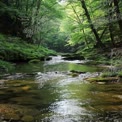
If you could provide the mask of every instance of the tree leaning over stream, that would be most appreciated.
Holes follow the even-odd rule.
[[[115,9],[117,20],[118,18],[117,22],[118,22],[121,33],[122,35],[122,16],[120,10],[119,3],[121,3],[122,4],[120,0],[114,0],[113,3],[114,1],[114,6],[116,10]]]
[[[105,47],[110,49],[116,47],[121,47],[122,45],[122,38],[121,40],[122,35],[121,30],[122,14],[122,2],[119,0],[105,0],[101,1],[87,0],[76,0],[70,1],[72,0],[67,0],[66,4],[65,5],[65,9],[67,13],[69,12],[67,19],[65,18],[63,25],[64,28],[70,33],[69,36],[69,43],[73,45],[77,45],[77,49],[80,50],[78,49],[82,50],[89,47],[92,48],[99,48],[99,47],[104,49]],[[69,21],[73,24],[68,25],[66,21]],[[67,29],[69,25],[70,26],[69,29]],[[83,43],[87,41],[87,45],[86,43]]]
[[[96,30],[94,25],[91,19],[90,15],[86,6],[85,0],[80,0],[83,10],[84,8],[85,14],[89,23],[91,29],[94,34],[95,37],[97,42],[96,45],[99,47],[103,47],[104,46],[98,34],[97,30]]]

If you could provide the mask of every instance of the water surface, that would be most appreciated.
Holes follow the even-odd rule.
[[[0,122],[6,121],[21,122],[122,122],[122,84],[113,84],[105,85],[91,84],[83,80],[86,77],[95,76],[101,69],[95,66],[89,66],[78,64],[76,64],[84,61],[65,61],[59,56],[57,57],[53,57],[53,60],[49,61],[42,62],[35,64],[18,64],[13,74],[15,75],[18,73],[26,73],[30,74],[29,77],[17,78],[13,80],[11,79],[0,85]],[[75,77],[71,75],[70,70],[75,70],[83,72]]]

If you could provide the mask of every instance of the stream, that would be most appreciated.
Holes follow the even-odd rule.
[[[102,71],[102,68],[98,67],[94,65],[84,65],[84,61],[76,60],[73,61],[63,60],[61,56],[52,56],[52,60],[36,63],[23,63],[17,64],[16,68],[12,71],[11,75],[9,74],[3,74],[4,77],[3,80],[0,80],[0,122],[122,122],[122,84],[113,84],[101,85],[93,83],[90,83],[84,80],[84,78],[96,76]],[[73,75],[70,71],[74,71],[73,70],[81,72],[77,75]]]

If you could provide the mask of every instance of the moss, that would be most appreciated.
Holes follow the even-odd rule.
[[[97,83],[101,82],[99,83],[103,82],[107,83],[112,82],[117,82],[119,78],[120,77],[103,77],[105,78],[101,77],[95,77],[93,78],[87,78],[86,80],[90,82],[99,82]]]
[[[7,71],[9,71],[13,69],[14,67],[15,66],[10,63],[7,62],[26,62],[30,61],[32,63],[39,62],[39,61],[44,59],[44,57],[47,57],[49,55],[56,54],[56,52],[52,50],[50,50],[42,46],[35,45],[33,44],[29,44],[20,38],[18,37],[14,37],[8,36],[1,34],[0,35],[0,72]]]
[[[8,62],[0,60],[0,72],[6,71],[5,72],[12,70],[13,68],[14,70],[14,65]]]
[[[33,122],[34,118],[33,117],[29,115],[25,115],[22,119],[23,121],[28,122]]]
[[[119,77],[122,77],[122,71],[119,71],[118,74]]]
[[[33,59],[28,62],[30,63],[37,63],[41,61],[38,59]]]
[[[118,73],[116,72],[105,72],[103,73],[102,73],[101,77],[114,77],[118,75]]]
[[[14,37],[4,37],[1,33],[0,36],[0,57],[2,60],[11,61],[27,61],[35,59],[42,59],[40,58],[50,55],[55,54],[57,53],[52,50],[50,50],[42,46],[35,45],[33,44],[29,44],[25,42],[25,41],[20,38]]]
[[[9,113],[5,115],[5,119],[9,120],[9,121],[13,120],[16,121],[20,120],[20,119],[19,115],[18,115],[14,113]]]

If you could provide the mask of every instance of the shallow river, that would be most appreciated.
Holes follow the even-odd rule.
[[[88,66],[79,64],[84,62],[80,61],[66,61],[62,60],[60,56],[56,57],[53,57],[52,60],[34,64],[30,63],[31,64],[18,64],[15,70],[11,75],[6,75],[8,82],[7,80],[0,83],[0,122],[122,122],[122,84],[112,84],[104,85],[92,84],[85,81],[84,78],[94,76],[99,74],[96,73],[102,70],[98,67],[89,65]],[[72,75],[71,70],[76,70],[82,72],[78,75]]]

